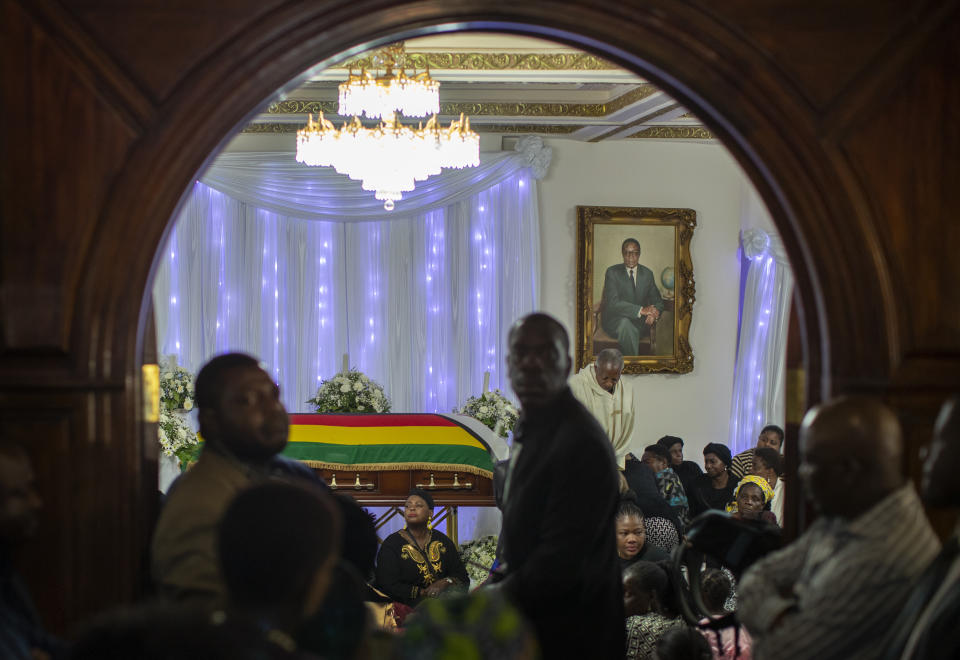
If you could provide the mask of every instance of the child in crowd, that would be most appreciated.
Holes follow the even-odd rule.
[[[733,626],[719,631],[701,628],[701,632],[708,642],[713,660],[750,660],[751,655],[750,650],[751,641],[748,632],[741,626]],[[728,613],[726,605],[733,593],[733,583],[728,573],[719,569],[707,569],[703,574],[701,580],[701,595],[711,617],[705,618],[699,622],[702,627],[709,623],[710,618],[719,618]]]
[[[641,660],[652,658],[657,642],[664,633],[674,627],[684,625],[682,620],[670,606],[669,577],[666,570],[656,563],[645,561],[638,561],[628,567],[624,573],[624,606],[626,618],[627,638],[626,660]]]

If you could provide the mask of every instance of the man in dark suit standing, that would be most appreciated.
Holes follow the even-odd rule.
[[[605,273],[603,291],[602,325],[605,332],[618,340],[623,355],[637,355],[639,351],[639,340],[650,335],[650,328],[657,320],[664,307],[663,301],[651,270],[638,263],[641,252],[640,242],[634,238],[628,238],[622,244],[623,263],[610,266]]]
[[[534,313],[518,321],[509,332],[509,381],[523,408],[514,437],[505,486],[502,535],[506,578],[501,582],[503,591],[529,619],[538,634],[543,658],[624,658],[625,632],[621,575],[616,550],[614,518],[619,500],[619,477],[611,443],[593,415],[576,400],[566,384],[571,365],[568,334],[560,323],[548,315]]]

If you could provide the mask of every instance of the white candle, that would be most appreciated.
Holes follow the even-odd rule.
[[[342,373],[347,373],[349,370],[349,353],[344,353],[342,357]]]
[[[488,390],[489,386],[490,372],[486,371],[484,374],[483,388],[481,392],[486,393]]]

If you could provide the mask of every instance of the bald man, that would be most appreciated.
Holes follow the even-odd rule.
[[[634,420],[634,403],[633,390],[621,378],[624,366],[623,354],[618,349],[605,349],[598,354],[595,364],[588,365],[569,379],[568,383],[573,394],[597,419],[610,441],[616,455],[619,468],[623,470],[625,466],[625,457],[629,450]]]
[[[846,396],[810,410],[803,422],[800,435],[801,464],[799,472],[806,492],[821,516],[794,544],[763,559],[748,570],[740,586],[740,618],[753,637],[753,657],[760,660],[767,658],[790,659],[877,658],[884,652],[888,632],[920,572],[937,553],[939,545],[915,491],[901,473],[903,450],[900,426],[892,411],[875,399]]]

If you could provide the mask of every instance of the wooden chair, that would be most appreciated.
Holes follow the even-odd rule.
[[[619,342],[616,338],[611,336],[603,329],[601,321],[605,300],[601,299],[601,301],[593,305],[592,310],[593,324],[595,329],[592,336],[593,348],[593,356],[597,355],[599,352],[608,348],[620,348]],[[654,348],[656,344],[656,328],[659,318],[650,328],[649,336],[640,339],[635,355],[650,355],[654,354]]]

